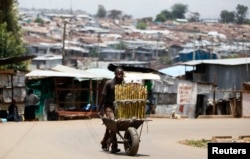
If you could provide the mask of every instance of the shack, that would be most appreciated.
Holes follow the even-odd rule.
[[[61,72],[53,70],[35,70],[25,75],[27,83],[27,87],[32,88],[40,95],[39,113],[38,116],[39,120],[51,120],[79,118],[91,117],[96,114],[96,109],[94,99],[95,94],[98,92],[98,82],[103,79],[95,75],[82,70],[78,70],[64,66],[60,65],[53,68],[64,70],[64,72]]]
[[[8,112],[8,107],[13,99],[17,100],[16,101],[16,105],[18,106],[18,112],[21,116],[23,113],[24,109],[23,104],[24,106],[24,98],[26,95],[25,75],[27,72],[27,70],[21,70],[15,69],[13,68],[13,64],[14,64],[30,60],[31,59],[35,58],[36,57],[32,55],[28,56],[21,56],[15,57],[1,58],[0,61],[0,118],[7,118]]]
[[[98,101],[101,95],[101,92],[105,81],[114,77],[113,68],[117,66],[113,65],[107,69],[98,69],[80,70],[65,66],[61,65],[57,65],[51,70],[35,70],[25,75],[27,83],[27,87],[33,88],[39,95],[41,100],[40,103],[38,116],[39,120],[59,120],[63,119],[84,118],[91,118],[97,116],[98,105]],[[156,73],[153,73],[144,68],[134,69],[127,69],[132,67],[127,67],[123,66],[125,69],[125,80],[140,80],[151,79],[160,80],[160,76]]]

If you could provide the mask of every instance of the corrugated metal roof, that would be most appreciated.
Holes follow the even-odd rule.
[[[29,56],[19,56],[15,57],[1,58],[0,61],[0,66],[11,64],[12,64],[24,61],[30,60],[36,57],[37,56],[31,55],[27,55]]]
[[[209,64],[224,65],[237,65],[250,64],[250,59],[249,57],[247,58],[238,58],[224,59],[208,60],[198,60],[190,61],[182,63],[180,64],[183,65],[194,66],[200,64]]]
[[[180,76],[185,74],[185,71],[189,71],[193,70],[193,67],[191,66],[186,66],[179,65],[170,67],[162,69],[161,69],[158,71],[167,75],[169,75],[175,77]]]

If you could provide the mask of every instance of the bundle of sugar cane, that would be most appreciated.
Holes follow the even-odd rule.
[[[134,118],[132,117],[139,118],[144,118],[146,101],[147,97],[147,87],[136,83],[126,83],[128,84],[116,85],[115,86],[115,98],[116,104],[118,111],[118,115],[117,113],[118,118]]]

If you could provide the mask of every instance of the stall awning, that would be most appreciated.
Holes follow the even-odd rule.
[[[145,80],[158,80],[162,79],[160,77],[160,75],[152,73],[147,73],[135,72],[131,72],[125,71],[125,80],[126,78],[130,79],[134,79]]]
[[[50,77],[74,77],[80,80],[85,79],[110,79],[114,77],[114,73],[113,72],[108,70],[104,71],[104,69],[97,69],[83,70],[79,70],[65,66],[61,65],[57,65],[56,67],[52,68],[52,70],[35,70],[25,75],[26,77],[30,79],[34,79]],[[153,73],[134,72],[130,71],[125,71],[125,78],[129,79],[148,80],[159,80],[161,79],[159,74]]]
[[[19,56],[15,57],[3,58],[0,59],[0,66],[11,64],[20,62],[29,60],[34,58],[37,56],[31,55],[27,56]]]
[[[49,70],[35,70],[31,71],[32,72],[26,74],[25,77],[27,77],[29,79],[37,79],[41,78],[54,77],[70,77],[81,78],[85,78],[89,79],[93,77],[91,76],[87,76],[83,74],[66,72],[61,72]]]

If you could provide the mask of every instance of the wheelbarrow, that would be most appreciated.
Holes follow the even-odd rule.
[[[102,118],[104,124],[107,128],[108,129],[116,133],[120,138],[121,139],[117,139],[117,143],[120,144],[124,144],[125,153],[130,156],[133,156],[137,154],[139,148],[140,138],[144,121],[146,121],[146,119],[123,119],[115,120],[108,118]],[[141,128],[139,134],[138,134],[137,130],[140,126]],[[124,132],[124,135],[121,134],[121,132]]]

